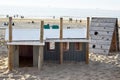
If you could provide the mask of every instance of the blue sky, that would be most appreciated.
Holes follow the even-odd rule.
[[[37,7],[52,8],[73,8],[88,9],[97,9],[112,10],[120,10],[120,0],[0,0],[0,6],[5,7],[9,6],[28,7]]]

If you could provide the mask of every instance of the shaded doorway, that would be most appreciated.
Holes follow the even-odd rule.
[[[33,46],[24,45],[20,45],[19,48],[19,67],[33,67]]]

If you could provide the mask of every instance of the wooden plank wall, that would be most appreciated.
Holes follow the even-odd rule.
[[[119,37],[118,36],[117,34],[118,34],[117,30],[118,26],[116,25],[117,21],[117,18],[99,18],[95,17],[91,19],[90,29],[89,34],[90,32],[90,37],[91,41],[89,46],[90,50],[90,52],[95,53],[105,54],[109,54],[109,51],[113,51],[114,49],[112,48],[117,48],[118,46],[117,45],[118,44],[114,44],[119,40],[115,38]],[[116,45],[113,47],[114,46],[112,46],[110,45]],[[117,47],[116,47],[115,46],[117,46]]]

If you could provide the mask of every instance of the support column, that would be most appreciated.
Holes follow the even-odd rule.
[[[89,43],[90,42],[86,43],[86,64],[89,64]],[[89,31],[90,19],[91,18],[87,17],[87,37],[86,35],[87,39],[88,41],[89,39]]]
[[[64,63],[63,62],[63,42],[60,42],[60,64]],[[63,18],[60,18],[60,40],[62,40],[63,36]]]
[[[9,45],[8,58],[8,67],[9,71],[12,71],[13,65],[13,46],[11,45]],[[7,42],[12,42],[12,17],[9,17],[9,41]]]
[[[39,46],[33,46],[33,65],[34,67],[38,67],[38,62],[39,50]]]
[[[18,67],[19,67],[19,46],[18,45],[14,45],[13,48],[13,55],[14,53],[13,58],[13,68]]]
[[[38,69],[40,70],[42,66],[43,62],[43,45],[40,45],[39,50],[38,63]],[[43,39],[44,31],[43,32],[44,21],[41,21],[40,36],[40,43],[43,43]]]

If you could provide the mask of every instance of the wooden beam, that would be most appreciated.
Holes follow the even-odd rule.
[[[64,63],[63,62],[63,44],[64,43],[60,42],[60,64]],[[60,40],[62,40],[63,36],[63,18],[60,18]]]
[[[114,37],[115,39],[114,40],[115,40],[115,43],[114,43],[115,44],[115,50],[116,50],[116,52],[119,50],[117,49],[117,32],[116,32],[116,27],[115,27],[115,37]],[[113,36],[114,36],[114,35]]]
[[[116,18],[116,24],[115,22],[114,30],[112,38],[111,47],[110,45],[110,50],[108,51],[113,52],[117,51],[115,52],[119,51],[119,38],[118,29],[119,31],[118,26],[118,20]]]
[[[8,67],[9,71],[12,71],[13,65],[13,50],[12,45],[9,45],[8,58]],[[9,17],[9,41],[7,42],[12,42],[12,17]]]
[[[119,30],[118,19],[116,19],[116,27],[115,25],[116,32],[117,44],[117,51],[119,51]]]
[[[40,70],[42,66],[43,62],[43,45],[40,45],[39,50],[38,63],[38,69]],[[40,31],[40,43],[43,43],[43,38],[44,32],[43,28],[44,24],[44,21],[41,21],[41,25],[40,28],[41,26]]]
[[[89,41],[86,46],[86,50],[87,48],[86,53],[86,64],[89,64]],[[89,31],[90,19],[91,18],[87,17],[87,37],[86,35],[87,39],[88,41],[89,39]]]
[[[114,29],[114,30],[111,42],[110,48],[109,52],[116,52],[117,50],[117,38],[116,29]]]

